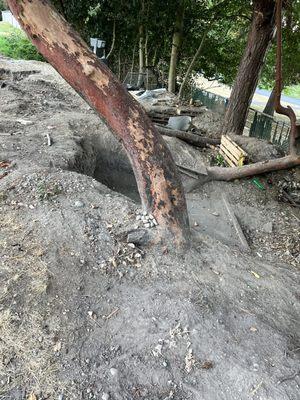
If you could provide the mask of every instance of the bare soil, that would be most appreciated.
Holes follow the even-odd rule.
[[[278,203],[276,182],[283,177],[297,177],[297,171],[272,175],[273,183],[267,187],[267,177],[261,178],[267,190],[259,191],[250,180],[229,183],[207,183],[187,195],[194,235],[190,248],[184,253],[175,252],[171,242],[163,248],[135,247],[126,242],[126,233],[137,225],[136,216],[140,206],[129,197],[137,199],[130,166],[108,129],[82,99],[69,88],[47,64],[0,59],[0,160],[9,164],[2,164],[0,184],[1,227],[0,302],[0,399],[11,400],[71,399],[224,400],[298,400],[300,386],[299,255],[299,212],[286,204]],[[250,243],[251,252],[242,252],[221,200],[223,191],[227,194]],[[205,154],[184,147],[181,160],[200,170],[206,161]],[[112,168],[115,172],[106,183],[128,196],[113,191],[101,183]],[[267,233],[265,224],[273,222],[271,233]],[[172,141],[173,153],[180,142]],[[185,178],[186,188],[191,183]],[[47,146],[49,135],[52,145]]]

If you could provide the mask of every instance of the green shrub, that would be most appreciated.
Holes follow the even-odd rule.
[[[10,57],[15,59],[34,60],[42,61],[43,57],[39,53],[23,32],[15,28],[12,32],[6,35],[0,35],[0,53],[5,56]]]

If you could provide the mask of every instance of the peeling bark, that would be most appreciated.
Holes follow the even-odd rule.
[[[8,0],[9,7],[38,50],[53,66],[60,74],[101,116],[124,146],[133,168],[137,183],[143,207],[154,215],[161,228],[173,235],[178,243],[182,243],[189,234],[189,228],[186,202],[181,182],[173,159],[165,143],[145,112],[129,94],[105,64],[100,61],[89,49],[82,39],[56,11],[47,0]]]

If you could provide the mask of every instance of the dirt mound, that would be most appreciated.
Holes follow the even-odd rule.
[[[174,253],[171,242],[164,248],[139,248],[127,243],[125,234],[137,225],[136,214],[140,206],[93,179],[103,156],[96,141],[86,139],[100,136],[108,130],[83,101],[46,64],[34,63],[34,67],[26,63],[24,67],[38,71],[16,81],[7,74],[0,95],[1,122],[1,159],[12,162],[0,182],[1,219],[0,310],[0,395],[7,400],[39,399],[99,399],[126,400],[248,399],[297,400],[299,391],[299,277],[297,268],[275,261],[269,263],[258,255],[244,254],[237,248],[228,246],[199,229],[189,250],[183,254]],[[205,199],[215,190],[224,190],[225,186],[212,188],[211,183],[194,194],[196,200]],[[22,72],[23,64],[2,60],[0,68]],[[237,191],[238,183],[230,187],[236,202],[242,194],[249,198],[247,191]],[[51,136],[52,146],[47,146],[47,134]]]

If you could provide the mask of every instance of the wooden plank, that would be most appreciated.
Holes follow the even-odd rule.
[[[242,166],[244,163],[247,153],[236,144],[232,139],[227,136],[223,135],[221,139],[221,143],[220,152],[223,157],[228,164],[228,165],[233,166]]]
[[[229,165],[232,167],[236,166],[236,165],[231,159],[227,157],[226,153],[224,153],[224,150],[223,152],[221,148],[220,151],[220,152],[224,159],[227,163]]]
[[[234,148],[238,149],[242,154],[246,156],[247,154],[241,147],[232,140],[229,136],[223,135],[225,139],[226,140],[234,146]]]
[[[221,145],[220,149],[227,157],[231,159],[232,162],[236,165],[238,163],[238,159],[232,156],[232,155],[228,150],[226,147],[222,146]]]

